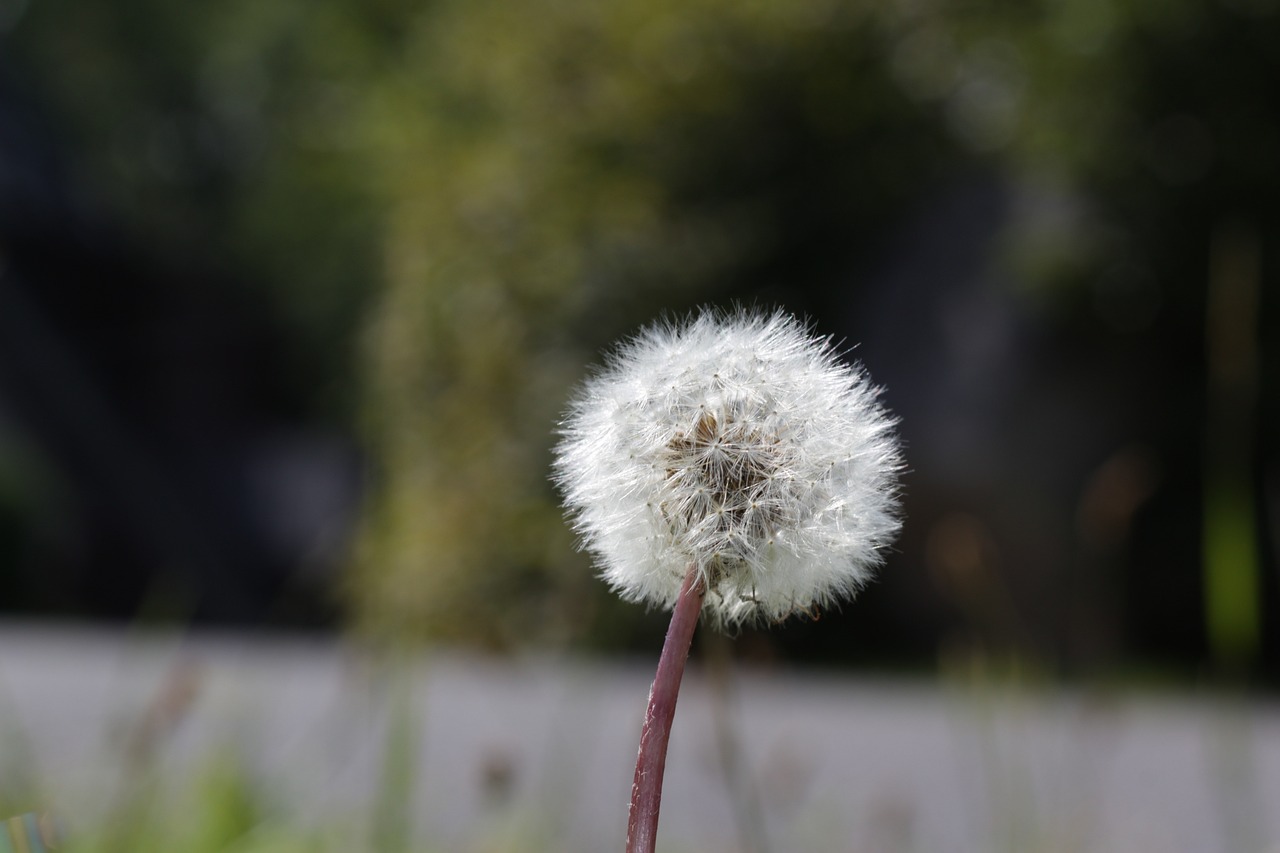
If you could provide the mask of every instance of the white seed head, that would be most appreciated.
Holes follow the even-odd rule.
[[[707,587],[703,614],[722,627],[753,621],[776,621],[853,595],[870,577],[899,528],[896,481],[901,464],[891,418],[876,401],[877,392],[859,368],[843,364],[829,339],[814,338],[800,322],[786,314],[702,312],[683,324],[657,323],[621,345],[600,371],[581,386],[562,425],[553,472],[583,546],[595,555],[603,578],[626,599],[671,608],[690,564],[696,565]]]

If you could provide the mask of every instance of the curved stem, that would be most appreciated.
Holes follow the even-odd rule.
[[[642,730],[633,786],[628,825],[626,853],[654,853],[667,748],[679,690],[691,642],[703,601],[705,589],[696,567],[691,565],[685,578],[676,603],[652,687]]]

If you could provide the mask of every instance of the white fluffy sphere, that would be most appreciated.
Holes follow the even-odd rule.
[[[779,620],[853,595],[869,578],[899,529],[896,479],[902,465],[890,417],[876,401],[877,392],[859,369],[842,362],[829,339],[815,338],[791,315],[703,311],[685,324],[657,323],[619,347],[604,368],[581,386],[562,425],[554,473],[583,546],[596,556],[603,578],[625,598],[671,608],[690,565],[696,565],[707,587],[703,613],[720,625]]]

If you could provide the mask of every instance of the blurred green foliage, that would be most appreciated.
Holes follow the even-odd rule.
[[[368,836],[377,832],[376,822],[352,809],[349,814],[336,814],[323,821],[303,821],[296,815],[285,815],[267,785],[239,762],[227,757],[236,751],[231,749],[209,758],[187,775],[156,767],[134,768],[122,773],[116,806],[92,824],[66,815],[55,815],[57,849],[87,853],[145,853],[178,850],[200,853],[286,853],[364,849],[391,851],[412,849],[406,842],[391,844],[379,835],[372,842]]]
[[[875,56],[878,45],[863,15],[826,12],[807,4],[760,6],[548,3],[445,6],[406,35],[405,78],[387,92],[373,124],[385,133],[379,173],[392,210],[385,246],[386,288],[369,320],[370,433],[386,474],[351,589],[364,611],[397,624],[511,640],[554,633],[583,619],[563,609],[582,597],[563,593],[588,576],[579,561],[551,588],[544,581],[566,565],[567,537],[545,480],[551,431],[570,384],[593,357],[580,343],[602,344],[659,305],[684,305],[767,270],[822,237],[813,230],[872,221],[909,175],[882,170],[868,181],[858,151],[928,145],[917,114],[897,99]],[[899,168],[912,171],[920,157],[903,157]],[[538,589],[556,592],[538,607]]]
[[[601,601],[564,528],[545,478],[553,427],[569,387],[607,342],[658,312],[716,299],[822,292],[855,262],[875,253],[904,206],[959,170],[989,169],[1072,202],[1016,217],[1007,236],[1008,260],[1022,273],[1085,339],[1149,333],[1154,304],[1192,371],[1183,394],[1199,400],[1198,344],[1209,236],[1228,217],[1255,221],[1273,251],[1280,140],[1276,4],[1270,0],[982,3],[682,0],[375,2],[278,0],[190,6],[143,0],[35,0],[6,36],[69,131],[86,179],[153,244],[227,265],[261,283],[271,306],[293,329],[299,407],[335,412],[358,423],[374,461],[373,491],[344,593],[358,623],[377,633],[466,637],[496,643],[562,636],[600,618]],[[1267,370],[1259,399],[1280,399]]]

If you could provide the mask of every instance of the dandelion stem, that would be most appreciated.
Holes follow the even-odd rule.
[[[682,676],[705,593],[705,587],[695,565],[690,565],[678,596],[650,694],[642,731],[633,785],[628,824],[626,853],[654,853],[667,748]]]

